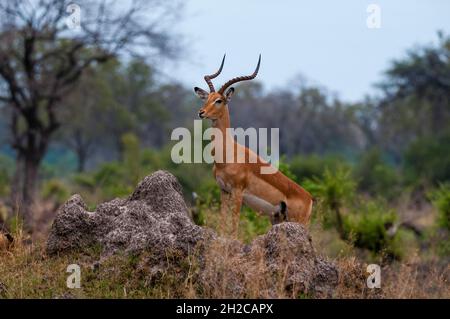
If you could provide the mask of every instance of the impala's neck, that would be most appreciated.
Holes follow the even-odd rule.
[[[229,114],[228,107],[229,106],[225,105],[225,110],[224,114],[221,118],[214,120],[213,121],[213,127],[218,129],[222,132],[223,136],[226,136],[226,129],[229,128],[230,128],[230,118]]]
[[[228,134],[227,129],[230,128],[230,118],[228,108],[226,104],[224,115],[220,118],[213,121],[212,126],[217,129],[221,131],[222,135],[222,147],[216,143],[221,143],[219,139],[214,138],[214,152],[216,156],[220,156],[218,152],[216,155],[216,151],[220,147],[223,151],[223,155],[221,163],[225,161],[227,155],[227,151],[231,145],[234,145],[234,138]],[[220,163],[217,163],[217,160],[215,160],[216,165]],[[228,141],[228,146],[227,144]]]

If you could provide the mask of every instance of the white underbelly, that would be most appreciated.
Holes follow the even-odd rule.
[[[273,205],[269,202],[248,192],[244,191],[243,198],[243,200],[244,204],[248,206],[254,210],[264,214],[270,217],[273,216],[274,213],[278,211],[280,206],[278,205]]]

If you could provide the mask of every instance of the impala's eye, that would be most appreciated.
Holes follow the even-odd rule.
[[[222,102],[222,100],[218,99],[220,100],[216,100],[215,103],[217,104],[221,104]]]

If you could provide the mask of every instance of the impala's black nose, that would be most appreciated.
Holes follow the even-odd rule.
[[[201,111],[200,110],[198,114],[199,116],[199,117],[203,119],[204,117],[204,115],[202,115],[206,112],[202,110]]]

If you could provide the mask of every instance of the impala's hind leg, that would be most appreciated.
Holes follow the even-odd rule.
[[[232,198],[231,193],[222,190],[221,193],[220,213],[219,228],[218,226],[219,232],[223,235],[229,233],[229,227],[227,227],[230,223],[229,219],[231,208],[231,204]]]
[[[300,223],[306,226],[308,225],[310,220],[312,208],[312,204],[313,204],[312,200],[292,200],[292,199],[288,201],[289,208],[288,206],[289,212],[289,221],[296,222]]]
[[[232,232],[233,237],[237,238],[238,236],[239,223],[240,217],[240,213],[242,205],[243,198],[243,194],[242,190],[236,189],[232,192],[233,203],[232,222],[232,229],[231,234]]]

